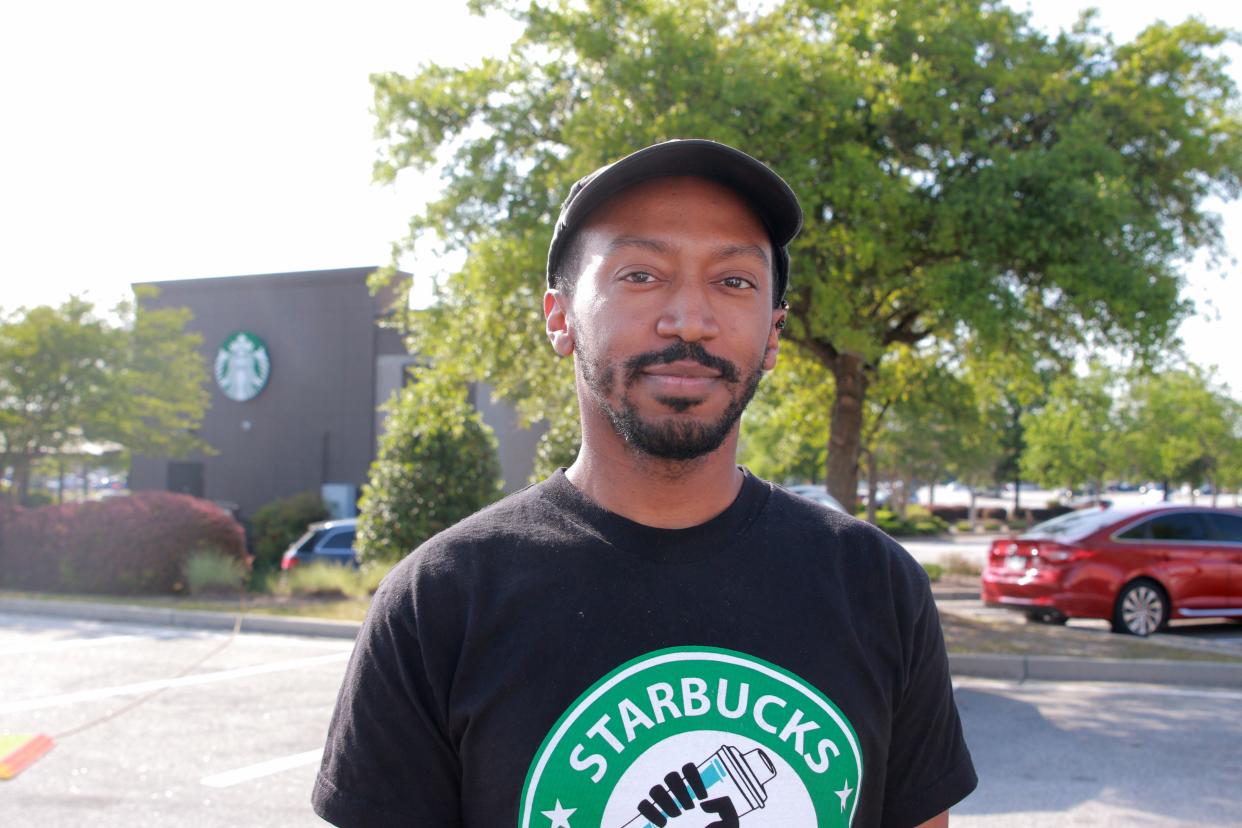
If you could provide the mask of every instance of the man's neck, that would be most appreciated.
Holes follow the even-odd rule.
[[[578,457],[565,473],[568,479],[580,492],[605,509],[647,526],[675,529],[699,525],[724,512],[739,494],[744,476],[736,464],[737,432],[736,427],[717,450],[694,460],[686,461],[665,460],[646,455],[621,442],[611,440],[593,441],[585,435]]]

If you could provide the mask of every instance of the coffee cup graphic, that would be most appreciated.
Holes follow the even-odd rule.
[[[729,797],[739,818],[765,806],[767,799],[766,785],[776,776],[775,767],[765,751],[759,748],[744,753],[734,746],[722,745],[720,749],[696,766],[707,796],[700,799],[714,799]],[[718,815],[695,808],[682,811],[672,824],[679,828],[700,828],[717,821]],[[656,828],[647,818],[639,814],[620,828]],[[687,785],[690,795],[694,795],[693,786]]]

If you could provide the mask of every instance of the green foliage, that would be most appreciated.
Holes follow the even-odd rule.
[[[392,568],[392,564],[374,563],[357,568],[321,563],[297,566],[267,581],[272,594],[288,597],[346,598],[367,598],[374,594],[382,580]]]
[[[806,480],[817,484],[824,479],[829,422],[829,408],[826,402],[832,395],[832,376],[823,366],[796,346],[784,345],[780,351],[780,367],[765,377],[744,416],[739,461],[760,477],[776,480]]]
[[[926,572],[930,581],[937,582],[944,576],[944,570],[942,566],[936,563],[925,562],[921,564]]]
[[[1197,485],[1207,481],[1218,491],[1221,485],[1238,485],[1239,439],[1242,434],[1242,406],[1197,369],[1169,371],[1139,377],[1133,382],[1124,413],[1127,435],[1123,443],[1129,469],[1140,478]]]
[[[1242,168],[1238,97],[1218,51],[1228,36],[1198,20],[1150,26],[1131,43],[1116,44],[1085,23],[1052,39],[1029,27],[1025,16],[991,0],[858,0],[830,5],[797,0],[759,4],[711,0],[651,0],[643,3],[476,0],[476,10],[502,9],[527,25],[508,57],[463,68],[429,65],[410,78],[391,73],[373,77],[381,154],[375,173],[380,181],[445,163],[444,195],[413,220],[406,249],[438,244],[467,253],[463,267],[440,284],[440,303],[412,333],[413,348],[439,364],[452,361],[466,377],[486,378],[528,421],[549,420],[559,453],[575,442],[570,365],[552,358],[540,311],[545,251],[559,204],[572,181],[600,165],[656,140],[697,135],[737,145],[769,163],[788,180],[806,208],[807,226],[794,245],[789,338],[835,376],[837,396],[828,466],[830,489],[844,504],[852,503],[863,425],[859,413],[886,355],[910,345],[1009,351],[1018,362],[1068,353],[1098,340],[1147,355],[1160,349],[1185,311],[1176,264],[1199,248],[1222,249],[1218,221],[1201,207],[1208,196],[1236,197]]]
[[[500,469],[494,435],[467,400],[464,383],[444,371],[424,368],[416,371],[415,380],[386,406],[389,419],[361,498],[356,547],[363,562],[396,562],[428,538],[497,499],[501,492]]]
[[[251,520],[254,549],[254,572],[258,576],[279,568],[280,560],[285,550],[306,531],[308,524],[324,520],[330,515],[319,494],[315,492],[305,492],[273,501],[256,510]]]
[[[241,561],[235,557],[213,550],[206,550],[193,552],[187,557],[183,568],[184,582],[189,592],[196,595],[226,592],[231,593],[239,593],[246,576],[245,568]]]
[[[1119,471],[1125,459],[1122,443],[1123,426],[1120,420],[1117,402],[1120,378],[1104,366],[1094,365],[1086,377],[1068,373],[1053,381],[1043,408],[1023,415],[1026,450],[1020,463],[1025,477],[1049,488],[1075,488],[1090,483],[1101,493],[1104,482]]]
[[[92,304],[74,297],[58,308],[38,307],[0,317],[0,469],[11,465],[18,496],[27,498],[31,465],[47,453],[75,454],[86,441],[115,443],[125,450],[179,457],[192,450],[209,451],[209,447],[194,435],[207,405],[206,368],[197,351],[201,338],[184,330],[191,316],[185,309],[145,309],[126,302],[114,309],[121,322],[115,325],[95,316]]]
[[[907,517],[902,517],[887,509],[880,509],[876,512],[874,524],[883,531],[893,537],[909,537],[941,534],[948,531],[948,525],[943,519],[933,516],[925,510],[921,510],[917,507],[911,507]],[[865,516],[860,512],[860,518]]]

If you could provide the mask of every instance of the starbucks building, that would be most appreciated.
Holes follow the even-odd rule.
[[[416,359],[406,352],[400,335],[380,325],[394,298],[391,290],[372,297],[366,282],[374,267],[142,283],[158,289],[158,296],[141,299],[145,307],[187,307],[194,316],[188,327],[202,336],[200,351],[210,378],[210,403],[198,433],[213,451],[185,458],[133,457],[129,481],[131,490],[162,489],[192,494],[219,502],[244,520],[271,500],[306,491],[320,491],[335,517],[351,516],[383,430],[382,404],[407,380],[407,369]],[[518,428],[513,410],[493,400],[485,385],[470,388],[471,399],[498,438],[506,491],[524,486],[530,476],[537,433]]]

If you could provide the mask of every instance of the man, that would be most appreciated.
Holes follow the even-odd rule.
[[[739,418],[764,372],[775,366],[789,272],[787,245],[801,227],[802,213],[788,185],[758,161],[725,145],[696,140],[657,143],[577,182],[565,203],[549,249],[545,316],[555,353],[574,358],[582,427],[581,451],[571,467],[482,511],[424,544],[387,576],[364,625],[339,698],[314,795],[316,812],[340,826],[382,825],[561,828],[910,826],[947,824],[947,810],[977,783],[955,708],[937,614],[923,569],[881,532],[755,478],[735,464]]]

